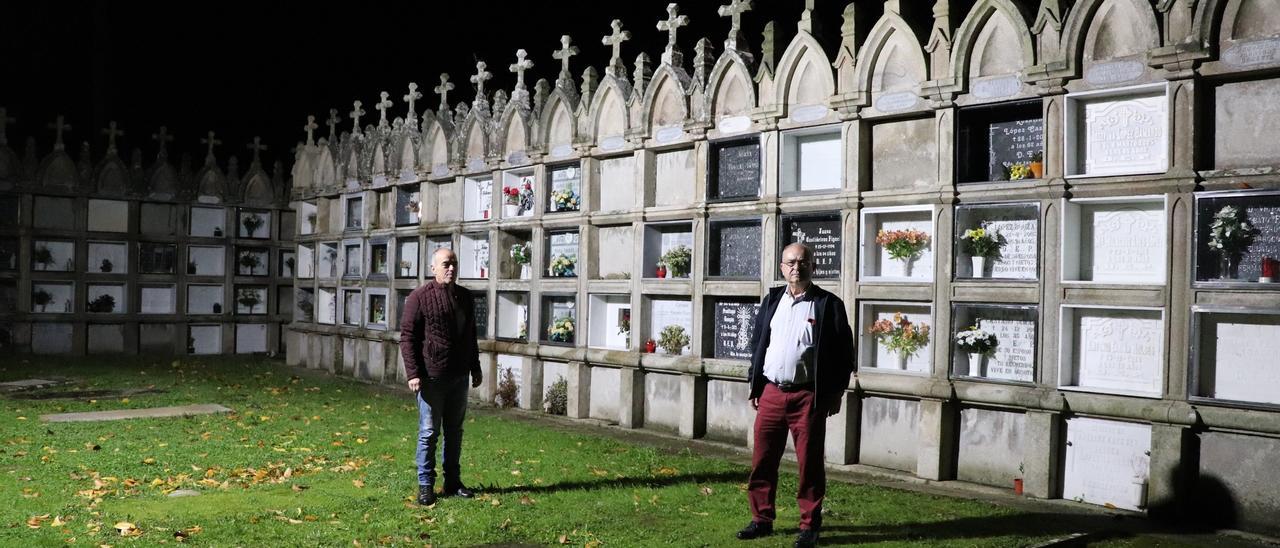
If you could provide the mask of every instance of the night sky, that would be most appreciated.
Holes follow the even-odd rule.
[[[257,134],[271,147],[263,160],[290,163],[292,149],[302,138],[307,114],[315,114],[323,136],[329,108],[340,110],[339,132],[351,129],[348,113],[355,98],[364,102],[362,125],[376,121],[378,92],[387,90],[395,103],[387,115],[404,117],[407,107],[402,100],[412,80],[423,94],[416,110],[434,109],[439,99],[432,91],[441,72],[448,72],[456,86],[449,103],[473,99],[475,60],[485,60],[493,76],[485,90],[512,89],[516,76],[507,70],[519,48],[525,48],[536,66],[525,76],[530,90],[539,77],[554,81],[560,65],[551,55],[563,33],[572,36],[581,53],[570,64],[577,82],[589,63],[602,75],[611,50],[600,42],[615,17],[633,34],[621,52],[631,74],[636,56],[644,50],[656,67],[668,35],[655,29],[658,21],[667,18],[666,1],[507,1],[473,0],[463,2],[369,2],[324,4],[140,2],[5,2],[0,11],[0,102],[18,122],[9,125],[10,146],[21,154],[25,137],[36,136],[41,157],[50,150],[54,133],[46,127],[61,113],[73,128],[66,136],[71,151],[90,139],[95,162],[106,148],[101,129],[114,119],[126,133],[119,143],[125,156],[141,145],[148,165],[154,158],[157,143],[150,138],[162,124],[176,137],[170,156],[189,151],[198,161],[205,150],[198,140],[212,129],[224,143],[218,150],[221,163],[232,153],[247,161],[247,144]],[[690,72],[695,41],[708,37],[718,57],[730,24],[715,11],[729,0],[681,2],[681,13],[691,20],[677,35]],[[804,1],[757,0],[743,23],[750,49],[758,56],[761,31],[768,19],[778,20],[779,56],[796,29]],[[843,0],[818,1],[816,6],[820,37],[831,56],[838,44]],[[882,0],[858,0],[860,28],[874,22],[882,10]],[[928,6],[918,9],[927,18]]]

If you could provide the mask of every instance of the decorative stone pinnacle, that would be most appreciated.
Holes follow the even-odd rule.
[[[562,35],[560,41],[562,45],[562,49],[553,52],[553,58],[561,61],[562,65],[560,76],[571,78],[571,73],[569,67],[570,58],[579,53],[578,48],[570,45],[572,38],[568,35]]]
[[[484,87],[484,82],[492,78],[492,74],[486,70],[487,64],[483,61],[477,61],[476,65],[476,74],[470,77],[470,82],[476,85],[477,91],[477,98],[485,98]]]
[[[442,73],[439,78],[440,84],[434,88],[434,92],[440,96],[440,103],[439,110],[442,112],[447,111],[449,108],[447,100],[448,91],[455,89],[455,85],[449,82],[449,75],[446,73]]]
[[[416,100],[422,98],[422,93],[418,92],[418,85],[414,82],[410,82],[408,85],[409,93],[404,96],[403,99],[408,105],[408,118],[411,120],[416,119],[416,113],[415,104]]]
[[[17,121],[17,119],[8,116],[6,108],[0,106],[0,146],[4,146],[7,145],[7,124],[12,123]]]
[[[329,128],[329,141],[334,143],[337,136],[336,132],[336,128],[341,119],[338,116],[339,113],[337,109],[330,108],[329,111],[329,117],[326,122],[326,124]]]
[[[631,39],[631,32],[622,30],[622,23],[619,19],[615,19],[610,23],[613,31],[610,35],[607,35],[602,38],[602,45],[612,46],[612,54],[607,71],[616,77],[621,75],[625,70],[625,66],[621,59],[621,47],[622,43]]]
[[[167,157],[167,143],[172,142],[175,138],[168,133],[167,126],[160,126],[157,133],[151,135],[151,138],[159,143],[158,159]]]
[[[260,151],[267,150],[269,146],[261,144],[261,138],[258,136],[254,136],[252,142],[245,147],[253,151],[253,158],[252,163],[257,165],[260,161]]]
[[[349,113],[349,117],[353,119],[353,134],[360,134],[361,130],[360,129],[359,118],[367,113],[361,109],[363,103],[356,99],[353,103],[353,110]]]

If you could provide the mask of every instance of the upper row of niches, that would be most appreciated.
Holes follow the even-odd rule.
[[[1194,252],[1195,282],[1196,287],[1221,287],[1235,289],[1280,289],[1280,244],[1280,191],[1226,191],[1198,193],[1195,200],[1195,222],[1196,232]]]
[[[1201,101],[1197,104],[1198,122],[1198,170],[1222,170],[1229,174],[1236,170],[1258,167],[1274,167],[1280,165],[1280,140],[1275,137],[1276,128],[1280,126],[1280,109],[1276,108],[1280,101],[1280,77],[1207,83],[1203,87],[1197,86]],[[1218,173],[1211,171],[1207,175],[1211,177]]]
[[[183,220],[188,220],[186,233],[190,236],[220,238],[231,236],[246,239],[271,239],[273,234],[273,212],[265,209],[204,206],[185,206],[172,204],[143,202],[138,207],[139,220],[138,229],[142,234],[161,236],[176,236],[182,233]],[[130,229],[130,209],[128,201],[89,199],[85,213],[85,228],[91,232],[128,233]],[[75,198],[48,196],[33,196],[33,228],[40,229],[72,231],[76,230]],[[293,214],[286,212],[279,220],[281,235],[292,233]],[[0,206],[17,208],[16,197],[8,201],[0,202]],[[188,212],[188,219],[183,219],[183,210]],[[234,229],[228,229],[228,224],[234,224]]]

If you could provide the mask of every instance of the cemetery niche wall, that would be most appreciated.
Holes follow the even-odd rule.
[[[1198,2],[986,0],[967,3],[892,1],[851,4],[818,35],[809,5],[799,21],[778,21],[760,36],[743,36],[741,18],[754,16],[744,2],[723,7],[729,37],[703,40],[688,58],[673,35],[666,48],[624,61],[620,42],[608,67],[579,67],[569,36],[545,65],[547,79],[527,84],[523,57],[512,66],[516,87],[486,91],[484,69],[470,77],[478,93],[460,99],[446,74],[440,78],[435,108],[415,108],[417,85],[370,123],[358,103],[347,117],[331,116],[329,137],[298,147],[291,182],[295,272],[295,318],[286,335],[290,363],[391,383],[404,382],[396,327],[407,293],[433,278],[431,258],[440,247],[456,250],[461,284],[473,291],[485,381],[472,396],[492,402],[499,368],[519,373],[521,407],[543,410],[542,397],[559,378],[567,384],[567,416],[747,444],[753,416],[746,401],[751,331],[760,300],[780,282],[780,251],[794,241],[813,247],[816,283],[843,298],[856,340],[857,372],[829,429],[827,460],[898,470],[932,480],[958,480],[1158,514],[1179,506],[1205,511],[1195,492],[1172,504],[1183,487],[1213,477],[1240,503],[1237,527],[1278,534],[1280,518],[1275,472],[1242,473],[1204,465],[1280,445],[1276,369],[1249,356],[1272,355],[1280,274],[1280,149],[1270,135],[1280,94],[1280,19],[1250,16],[1270,7],[1263,0],[1203,0]],[[53,257],[33,258],[35,239],[7,252],[50,296],[33,306],[27,285],[16,286],[18,318],[44,306],[44,334],[58,334],[89,289],[142,269],[78,276],[87,250],[58,248],[69,239],[64,218],[37,208],[30,222]],[[243,215],[272,208],[203,202],[192,238],[198,246],[221,249],[225,271],[234,276],[239,252],[269,246],[258,240],[217,241],[213,230],[246,232]],[[208,275],[202,258],[194,278],[226,302],[263,278]],[[58,192],[36,196],[48,211],[71,211]],[[258,318],[229,309],[188,330],[195,335],[226,316]],[[157,285],[146,308],[164,307],[164,284]],[[94,242],[129,241],[106,226]],[[690,17],[715,16],[699,5]]]

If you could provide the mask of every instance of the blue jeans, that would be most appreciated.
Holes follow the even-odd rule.
[[[469,388],[469,375],[460,375],[454,378],[423,379],[418,395],[419,425],[416,459],[418,470],[419,484],[423,486],[434,486],[436,477],[436,450],[442,429],[444,439],[442,465],[446,489],[462,487],[460,476],[460,458],[462,438]]]

